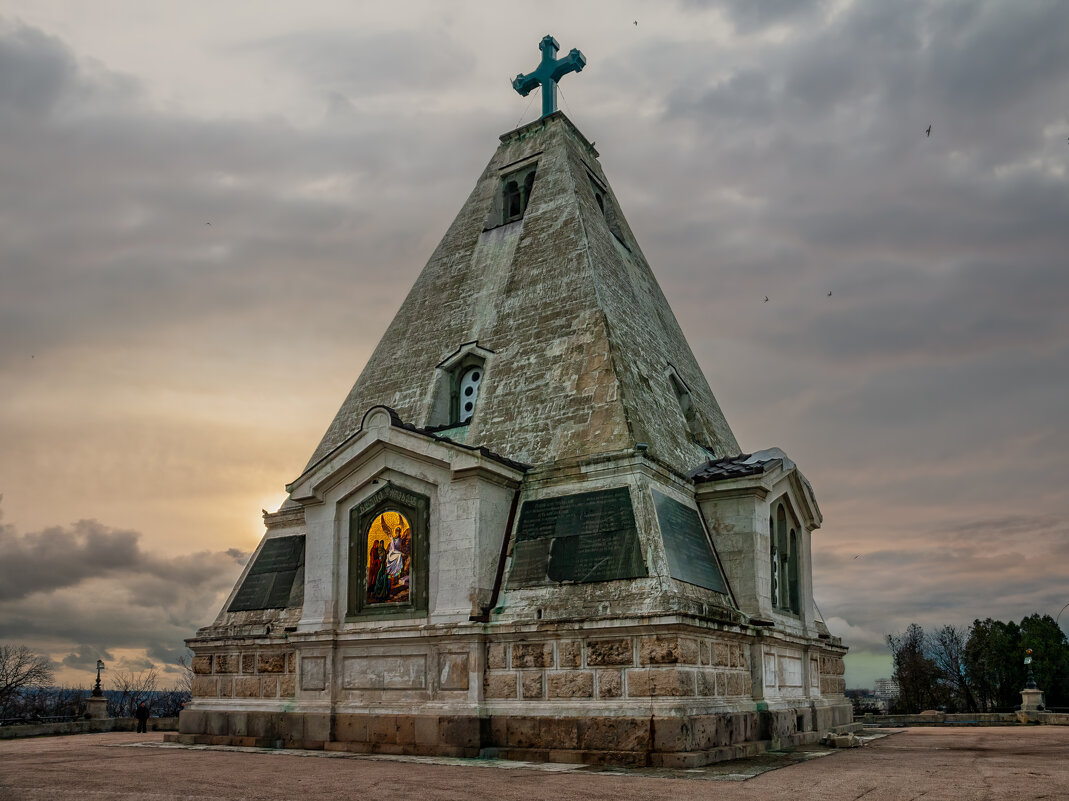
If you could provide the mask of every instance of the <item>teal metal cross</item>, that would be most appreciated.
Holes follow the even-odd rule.
[[[535,87],[540,85],[542,89],[542,118],[557,111],[556,99],[557,81],[567,73],[581,71],[586,64],[586,57],[577,49],[573,48],[566,57],[559,59],[555,58],[560,46],[553,36],[547,34],[540,42],[539,47],[542,52],[541,64],[531,73],[518,75],[512,82],[513,88],[522,96],[527,96]]]

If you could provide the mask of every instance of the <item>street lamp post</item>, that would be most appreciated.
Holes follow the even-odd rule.
[[[106,669],[102,660],[98,659],[96,665],[97,672],[95,685],[90,695],[86,700],[86,718],[91,720],[100,719],[104,719],[108,717],[107,708],[107,701],[103,693],[101,685],[101,672]]]
[[[103,697],[100,674],[106,668],[102,660],[98,659],[96,665],[97,674],[95,686],[91,694],[94,697]]]
[[[1032,666],[1032,649],[1026,649],[1024,663],[1028,670],[1025,688],[1021,690],[1022,702],[1018,718],[1020,722],[1029,722],[1033,723],[1040,722],[1039,714],[1044,710],[1043,692],[1037,688]]]

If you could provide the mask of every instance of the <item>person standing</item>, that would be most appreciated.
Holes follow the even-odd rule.
[[[147,733],[147,721],[149,717],[149,709],[144,701],[140,702],[140,703],[135,711],[135,717],[137,720],[137,733]]]

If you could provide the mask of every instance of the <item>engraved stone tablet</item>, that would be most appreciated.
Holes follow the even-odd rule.
[[[669,566],[670,575],[676,579],[722,593],[727,594],[728,589],[698,513],[699,512],[653,489],[653,496]]]
[[[612,489],[525,502],[520,516],[509,582],[513,588],[568,582],[593,582],[644,577],[648,575],[642,556],[629,490],[624,487]]]
[[[227,611],[232,612],[300,606],[303,602],[304,535],[267,539]]]

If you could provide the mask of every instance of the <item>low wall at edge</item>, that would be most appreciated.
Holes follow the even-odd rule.
[[[1069,725],[1069,713],[1041,712],[1025,713],[1023,718],[1020,712],[998,713],[926,713],[911,715],[880,715],[866,714],[857,720],[868,726],[889,727],[938,726],[990,726],[1038,724],[1045,725]]]
[[[132,718],[107,718],[103,719],[81,720],[67,722],[28,724],[14,724],[0,727],[0,740],[27,737],[57,735],[66,735],[120,731],[135,731],[137,721]],[[178,731],[178,717],[169,717],[165,718],[149,718],[147,728],[151,731]]]

